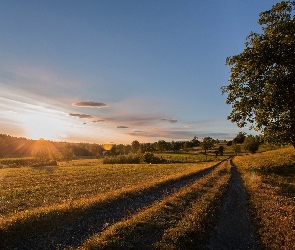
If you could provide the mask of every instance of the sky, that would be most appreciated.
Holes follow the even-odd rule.
[[[33,139],[41,138],[56,141],[130,144],[134,139],[142,143],[161,140],[170,141],[192,140],[195,135],[201,140],[207,136],[221,140],[231,140],[241,131],[252,133],[248,128],[240,128],[226,119],[232,108],[225,103],[226,95],[221,95],[220,86],[229,85],[230,69],[225,63],[227,57],[241,53],[245,47],[246,37],[251,31],[261,33],[261,28],[258,24],[259,13],[270,9],[279,1],[265,0],[206,0],[188,0],[184,1],[174,0],[95,0],[82,1],[72,0],[44,1],[0,0],[0,133]]]

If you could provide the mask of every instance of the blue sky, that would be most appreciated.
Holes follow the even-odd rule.
[[[196,135],[200,139],[208,135],[216,139],[231,139],[240,131],[251,133],[247,128],[241,129],[226,119],[232,108],[224,103],[227,96],[221,95],[220,87],[228,84],[229,74],[229,67],[225,65],[226,57],[241,53],[247,36],[252,31],[261,33],[261,27],[257,24],[259,13],[270,9],[277,1],[268,0],[176,1],[142,0],[73,1],[20,1],[1,0],[0,9],[0,133],[35,139],[41,138],[59,141],[103,143],[130,143],[135,140],[142,142],[190,140]]]

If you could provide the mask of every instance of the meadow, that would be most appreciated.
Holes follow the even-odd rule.
[[[190,249],[191,247],[206,248],[220,214],[220,208],[223,203],[231,182],[231,166],[225,156],[216,158],[212,154],[206,161],[201,154],[160,154],[156,155],[179,163],[163,164],[103,164],[101,159],[80,159],[67,162],[59,162],[57,166],[6,168],[0,169],[0,248],[7,249],[13,248],[18,249],[44,248],[53,249],[63,248],[80,249],[132,249],[136,248],[147,249]],[[293,147],[286,147],[260,153],[235,156],[232,161],[242,178],[246,191],[249,212],[262,249],[293,249],[295,234],[295,156]],[[150,203],[145,201],[151,199]]]
[[[22,211],[27,211],[32,209],[51,206],[68,203],[82,199],[89,198],[111,192],[129,188],[133,186],[146,185],[150,182],[158,181],[163,178],[172,177],[178,174],[187,174],[211,165],[212,163],[204,163],[197,166],[190,164],[135,164],[131,165],[121,164],[115,164],[111,165],[105,164],[101,164],[101,160],[91,159],[85,160],[76,160],[69,163],[62,163],[57,167],[51,167],[53,166],[32,168],[27,167],[23,168],[8,168],[0,170],[0,198],[0,218],[13,216]]]
[[[257,228],[263,249],[294,249],[295,229],[295,154],[293,146],[292,147],[246,156],[241,156],[235,157],[233,161],[240,172],[247,190],[253,221]]]
[[[100,234],[95,235],[86,241],[81,248],[84,249],[179,249],[188,249],[201,247],[206,237],[210,230],[210,223],[213,221],[230,180],[230,168],[228,164],[221,164],[211,173],[197,182],[168,197],[128,219],[111,226]]]
[[[130,165],[122,164],[102,164],[101,160],[91,159],[85,159],[83,160],[76,160],[69,163],[64,162],[57,167],[43,167],[31,168],[27,167],[21,168],[8,168],[0,169],[0,178],[1,182],[0,197],[1,197],[0,204],[0,234],[5,238],[3,242],[9,244],[10,238],[15,242],[21,242],[24,238],[41,231],[47,230],[56,226],[65,224],[69,221],[75,220],[86,211],[90,211],[94,207],[99,207],[112,202],[118,202],[131,196],[143,193],[147,190],[152,190],[174,181],[189,177],[202,170],[212,166],[212,162],[208,163],[192,164],[134,164]],[[20,230],[26,232],[21,235],[16,233]]]

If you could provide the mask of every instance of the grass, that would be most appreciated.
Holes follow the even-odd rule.
[[[0,169],[0,218],[14,215],[22,211],[43,207],[67,203],[80,199],[90,198],[97,195],[137,185],[178,173],[189,171],[194,171],[199,168],[192,164],[178,164],[152,165],[145,164],[123,165],[101,165],[99,160],[81,160],[74,161],[69,165],[63,164],[63,166],[57,167],[24,168],[12,169]],[[203,163],[197,166],[204,166]]]
[[[189,176],[208,167],[213,165],[212,163],[196,164],[165,164],[154,165],[150,164],[134,165],[109,165],[95,164],[96,160],[82,160],[75,161],[70,165],[65,164],[59,167],[4,169],[0,170],[1,185],[0,194],[1,199],[0,238],[3,238],[2,244],[9,244],[13,242],[20,242],[26,238],[38,232],[42,232],[67,223],[76,219],[80,216],[89,213],[94,209],[106,206],[111,203],[120,202],[125,199],[133,196],[143,194],[148,191],[175,180]],[[17,233],[22,230],[22,234]]]
[[[233,161],[242,175],[243,180],[248,193],[252,214],[260,235],[261,241],[264,249],[293,249],[294,245],[295,231],[295,204],[294,200],[295,194],[295,152],[293,147],[290,147],[252,155],[235,157]]]
[[[229,169],[223,164],[211,173],[194,184],[169,197],[125,221],[120,222],[110,227],[101,233],[92,237],[85,242],[82,249],[164,249],[189,249],[201,246],[204,242],[204,237],[208,230],[213,219],[221,199],[229,183],[230,173]],[[194,239],[192,242],[186,239]],[[186,237],[189,235],[195,237]]]
[[[223,160],[229,157],[227,156],[219,156],[216,158],[214,153],[210,152],[207,155],[207,156],[199,152],[197,153],[156,153],[155,156],[164,158],[164,159],[176,162],[199,162]]]

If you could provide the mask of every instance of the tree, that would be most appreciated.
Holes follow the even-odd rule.
[[[203,150],[204,148],[205,152],[206,155],[206,151],[209,149],[213,148],[214,144],[215,144],[215,140],[213,138],[209,137],[205,137],[201,143],[201,146]]]
[[[221,156],[223,156],[224,150],[224,146],[219,146],[218,150],[218,154]]]
[[[239,144],[243,143],[246,137],[246,133],[244,132],[239,132],[238,134],[233,140],[234,143],[241,143]]]
[[[60,150],[59,149],[61,156],[61,160],[70,161],[75,157],[73,150],[67,142],[66,144],[64,144]]]
[[[156,149],[159,151],[163,152],[163,151],[167,150],[167,142],[163,140],[159,140],[155,145],[156,145]]]
[[[259,146],[259,143],[255,137],[251,135],[250,135],[246,137],[244,142],[243,145],[244,149],[250,152],[250,153],[254,153],[258,150]]]
[[[134,141],[133,141],[131,145],[133,153],[136,153],[140,148],[140,143],[136,140]]]
[[[188,151],[189,148],[191,148],[191,143],[189,141],[185,141],[183,145],[183,149]]]
[[[195,137],[191,140],[191,147],[197,147],[201,144],[200,143],[197,136],[193,136]]]
[[[295,6],[295,1],[283,1],[273,6],[271,10],[260,13],[259,23],[262,27],[262,34],[252,32],[247,38],[246,47],[242,53],[227,58],[226,63],[230,68],[230,84],[221,88],[223,93],[228,93],[226,103],[232,105],[232,110],[228,118],[231,122],[236,122],[239,127],[243,127],[250,123],[251,127],[263,133],[265,139],[270,142],[279,143],[290,143],[295,147],[295,40],[295,19],[292,10]]]
[[[232,147],[236,155],[237,155],[241,152],[241,148],[240,145],[234,144],[232,144]]]
[[[182,142],[178,142],[172,141],[171,144],[171,150],[173,150],[175,152],[180,150],[182,146],[183,143]]]
[[[47,164],[51,161],[56,161],[56,160],[61,158],[61,155],[56,148],[52,142],[45,140],[42,138],[39,139],[39,140],[35,142],[34,146],[34,150],[32,150],[32,156],[33,156],[37,159],[40,164]]]

